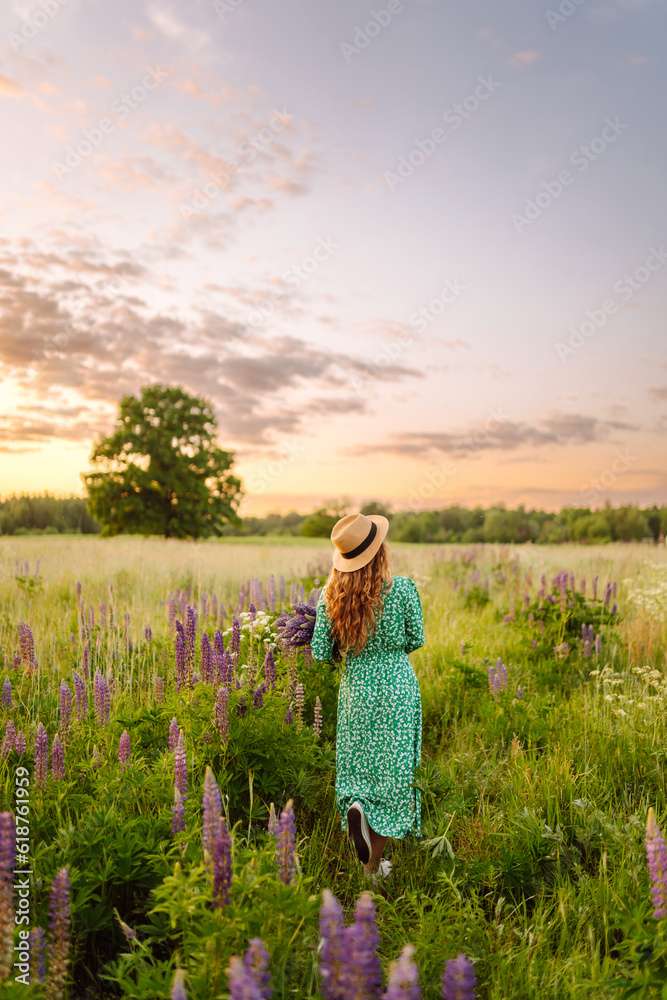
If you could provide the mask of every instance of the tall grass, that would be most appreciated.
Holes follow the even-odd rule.
[[[80,581],[84,606],[113,605],[117,627],[93,641],[91,669],[108,669],[115,681],[110,724],[74,723],[66,739],[66,781],[33,789],[34,924],[46,921],[46,888],[58,867],[70,867],[74,902],[73,996],[167,997],[175,966],[184,967],[190,997],[226,996],[226,961],[254,935],[264,936],[270,951],[275,996],[317,996],[317,910],[320,890],[331,887],[349,914],[359,893],[368,885],[344,838],[334,807],[336,671],[301,658],[279,660],[279,683],[262,708],[232,715],[230,743],[222,747],[212,721],[214,691],[203,684],[178,693],[173,686],[173,636],[165,607],[169,593],[188,589],[191,601],[213,592],[231,608],[242,582],[275,574],[317,585],[326,571],[329,544],[268,541],[239,543],[48,537],[0,540],[0,649],[3,673],[13,684],[13,706],[0,710],[3,726],[10,718],[28,734],[29,760],[38,719],[53,737],[58,728],[58,684],[81,668],[82,644],[75,586]],[[392,845],[393,876],[375,889],[384,968],[408,941],[415,945],[424,998],[439,997],[443,962],[462,951],[475,960],[480,996],[491,998],[659,997],[665,967],[664,933],[651,916],[643,843],[646,810],[652,805],[664,825],[667,807],[666,552],[645,545],[586,547],[397,546],[392,549],[394,569],[415,576],[422,594],[428,644],[412,657],[421,686],[424,722],[423,763],[419,773],[425,836]],[[585,580],[589,599],[593,576],[618,582],[619,617],[603,616],[601,654],[585,656],[575,639],[564,657],[538,635],[523,611],[526,593],[564,569]],[[235,897],[229,913],[220,918],[208,908],[207,875],[201,864],[199,803],[206,764],[215,769],[234,836]],[[265,831],[270,801],[280,804],[295,799],[300,870],[295,886],[280,886],[275,877],[271,841]],[[185,730],[191,791],[186,804],[187,834],[172,837],[169,830],[174,765],[165,744],[172,715]],[[31,624],[38,665],[32,676],[13,666],[19,621]],[[297,676],[306,687],[305,726],[286,725],[283,718]],[[0,762],[0,807],[12,809],[14,757]],[[499,657],[507,667],[508,689],[493,695],[486,671]],[[124,770],[117,760],[118,737],[125,728],[132,738],[131,763]],[[324,735],[317,741],[310,726],[316,695],[324,705]],[[137,931],[136,943],[125,942],[114,912]],[[5,987],[8,996],[47,995],[33,987]],[[155,701],[155,676],[168,682],[164,703]],[[260,650],[246,650],[250,671],[260,670]],[[553,636],[562,627],[554,611]]]

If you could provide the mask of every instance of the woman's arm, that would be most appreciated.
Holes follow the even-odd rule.
[[[323,595],[321,595],[318,602],[316,613],[316,619],[311,644],[311,651],[314,658],[323,661],[332,661],[334,652],[334,646],[331,623],[326,610],[326,606]]]
[[[422,606],[417,587],[412,579],[407,578],[407,586],[405,590],[405,618],[406,652],[409,653],[423,646],[425,641]]]

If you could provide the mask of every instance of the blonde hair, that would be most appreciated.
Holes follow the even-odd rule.
[[[327,581],[325,592],[326,606],[338,654],[351,653],[359,654],[374,631],[383,602],[385,584],[390,580],[388,553],[383,543],[371,561],[360,569],[350,572],[340,572],[333,567]]]

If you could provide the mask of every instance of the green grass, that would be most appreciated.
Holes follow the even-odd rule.
[[[113,605],[116,628],[98,628],[89,635],[92,668],[109,672],[115,681],[110,722],[74,721],[65,736],[66,779],[31,785],[34,924],[46,925],[49,883],[59,867],[68,865],[73,883],[73,996],[169,997],[174,968],[184,967],[189,998],[226,997],[226,962],[258,934],[269,946],[275,997],[317,997],[317,917],[321,889],[332,888],[350,918],[360,891],[368,888],[334,814],[336,671],[325,665],[279,659],[277,688],[260,709],[234,710],[245,689],[232,691],[231,740],[223,744],[213,722],[214,691],[202,684],[186,694],[174,691],[173,640],[164,603],[171,592],[189,586],[194,596],[213,592],[230,606],[241,582],[282,573],[291,579],[322,579],[330,543],[307,539],[231,539],[202,543],[47,537],[0,540],[0,652],[13,688],[13,707],[0,710],[3,727],[10,718],[27,736],[30,767],[37,722],[44,722],[51,740],[58,729],[58,684],[82,669],[83,642],[74,586],[79,579],[85,608]],[[480,997],[549,1000],[559,998],[664,997],[667,961],[666,931],[651,917],[643,842],[647,808],[653,805],[664,828],[667,821],[667,614],[655,611],[667,571],[666,552],[648,546],[462,547],[400,545],[391,548],[395,569],[416,576],[424,602],[427,645],[412,657],[422,691],[424,735],[421,771],[424,839],[393,844],[394,873],[375,893],[384,969],[408,941],[415,945],[424,998],[438,998],[443,964],[462,950],[475,961]],[[600,617],[603,640],[601,657],[584,657],[573,626],[565,659],[553,652],[568,624],[555,609],[541,635],[522,611],[524,591],[564,568],[586,578],[617,579],[620,617],[613,619],[590,602],[581,606],[587,621]],[[210,878],[202,865],[200,803],[205,766],[214,767],[234,834],[234,883],[230,908],[210,910]],[[266,824],[271,801],[280,807],[291,797],[296,807],[300,872],[291,887],[280,884]],[[170,835],[174,764],[165,741],[173,715],[185,731],[189,770],[186,834]],[[33,628],[39,667],[32,675],[11,667],[22,620]],[[285,725],[282,718],[298,678],[305,687],[305,726]],[[0,807],[12,809],[15,753],[0,762]],[[500,656],[508,668],[508,689],[495,698],[488,690],[487,667]],[[126,727],[132,738],[132,763],[123,771],[117,759],[118,739]],[[324,707],[324,731],[319,741],[310,727],[316,695]],[[242,660],[258,671],[263,651],[244,642]],[[6,984],[2,995],[42,997],[45,991]],[[126,943],[114,912],[137,931],[137,942]],[[165,702],[155,700],[154,676],[166,679]],[[29,560],[29,574],[16,573],[16,560]],[[123,631],[128,612],[131,649]],[[142,639],[149,623],[154,639]]]

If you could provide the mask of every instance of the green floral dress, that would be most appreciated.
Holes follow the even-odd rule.
[[[347,811],[355,800],[362,804],[371,828],[380,835],[401,838],[408,834],[421,835],[421,803],[419,790],[414,784],[414,773],[421,757],[422,719],[419,683],[407,655],[424,644],[422,608],[416,585],[411,578],[398,576],[386,588],[382,611],[375,631],[359,654],[348,654],[339,687],[336,740],[336,801],[343,829],[347,829]],[[335,648],[324,593],[319,600],[311,648],[315,659],[330,661]]]

